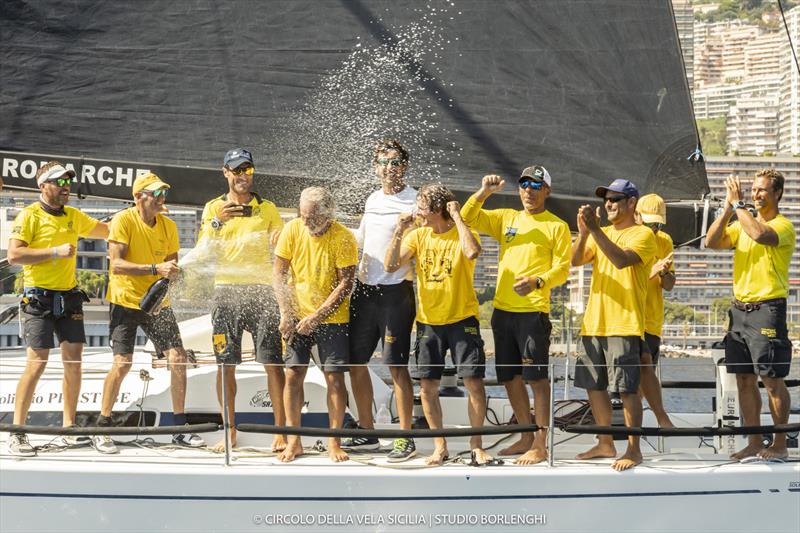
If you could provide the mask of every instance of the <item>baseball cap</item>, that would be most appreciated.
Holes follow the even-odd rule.
[[[254,166],[252,155],[248,150],[241,148],[236,148],[227,152],[224,158],[224,165],[230,169],[234,169],[246,162]]]
[[[40,185],[48,181],[59,178],[66,174],[73,180],[77,174],[72,170],[67,169],[61,165],[55,165],[46,171],[41,174],[37,180],[37,185]]]
[[[551,186],[551,177],[548,171],[543,166],[537,165],[534,165],[527,167],[523,170],[518,182],[521,182],[525,179],[532,179],[536,181],[541,181],[545,183],[549,186]]]
[[[140,192],[144,190],[149,191],[155,191],[162,188],[171,188],[168,184],[164,182],[156,175],[152,173],[148,173],[135,179],[132,188],[132,193],[134,197]]]
[[[606,192],[610,191],[621,193],[629,197],[634,197],[639,198],[639,192],[635,185],[631,181],[619,178],[621,179],[615,179],[608,187],[597,187],[595,191],[596,196],[604,199]]]
[[[642,220],[645,224],[656,223],[666,224],[666,206],[664,201],[658,194],[648,194],[641,197],[637,204],[637,210],[641,216]]]

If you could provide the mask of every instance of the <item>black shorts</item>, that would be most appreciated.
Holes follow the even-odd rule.
[[[661,337],[645,332],[645,339],[641,340],[641,345],[642,353],[650,353],[652,360],[652,365],[656,367],[660,353],[660,349]]]
[[[110,308],[109,336],[114,355],[128,355],[134,353],[137,328],[141,328],[144,333],[153,343],[157,353],[162,354],[170,349],[183,347],[182,341],[177,322],[172,309],[168,307],[164,308],[156,315],[152,316],[138,309],[129,308],[111,303]]]
[[[449,349],[459,377],[484,377],[486,359],[477,318],[470,317],[455,323],[443,325],[430,325],[417,322],[417,334],[414,348],[417,366],[415,374],[422,379],[441,379],[445,362],[445,355]]]
[[[51,349],[55,347],[54,334],[59,344],[63,342],[82,344],[86,342],[84,326],[83,305],[83,294],[76,290],[60,293],[47,291],[40,294],[31,294],[27,292],[23,299],[20,319],[22,320],[24,341],[27,346],[33,349]],[[57,305],[62,309],[57,312],[59,316],[55,316],[53,310],[55,296],[62,299]]]
[[[637,336],[582,336],[582,342],[586,353],[578,354],[574,377],[574,383],[576,387],[591,390],[607,390],[611,392],[626,393],[637,393],[640,382],[640,372],[641,338]]]
[[[350,304],[350,364],[365,364],[370,360],[380,340],[382,345],[382,358],[386,364],[406,366],[409,359],[411,344],[410,338],[416,312],[413,282],[404,281],[396,285],[366,285],[356,281]]]
[[[550,337],[552,326],[547,313],[539,312],[511,312],[495,309],[492,315],[491,323],[495,347],[495,362],[497,378],[500,383],[512,380],[516,376],[520,374],[525,381],[533,381],[547,378],[549,357]]]
[[[725,360],[728,373],[744,373],[777,378],[787,377],[790,369],[792,344],[788,336],[786,313],[787,307],[786,300],[782,299],[759,304],[759,308],[747,311],[732,306],[729,312],[729,329],[725,338]]]
[[[214,290],[212,313],[213,337],[212,337],[217,363],[238,364],[242,362],[242,352],[241,348],[243,331],[248,331],[252,335],[255,349],[256,361],[265,364],[282,364],[282,344],[279,330],[280,316],[278,307],[272,287],[268,285],[217,285]]]
[[[310,362],[313,345],[316,345],[319,358],[318,365],[323,372],[346,372],[349,366],[349,324],[319,324],[310,336],[296,335],[286,347],[285,362],[287,367],[307,366]]]

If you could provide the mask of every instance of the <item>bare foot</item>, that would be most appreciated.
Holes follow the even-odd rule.
[[[625,454],[618,459],[612,464],[612,468],[617,471],[623,471],[631,468],[641,463],[642,461],[642,456],[640,450],[632,450],[629,448],[625,453]]]
[[[758,452],[758,456],[763,459],[767,460],[778,459],[785,459],[789,456],[787,447],[784,446],[779,448],[774,446],[771,446]]]
[[[328,451],[329,457],[332,461],[337,463],[342,462],[349,460],[349,456],[341,447],[338,441],[334,440],[329,442]]]
[[[302,445],[298,442],[288,446],[279,454],[278,459],[283,462],[287,463],[292,461],[304,453]]]
[[[224,453],[225,449],[225,438],[224,438],[216,444],[210,448],[211,451],[217,453]],[[237,434],[235,430],[231,430],[230,437],[230,443],[231,449],[235,448],[237,444]]]
[[[613,444],[609,445],[599,443],[585,452],[577,455],[575,459],[581,460],[585,460],[599,458],[612,458],[616,457],[616,450]]]
[[[675,427],[668,415],[665,414],[663,417],[657,417],[658,424],[660,428],[673,428]]]
[[[517,442],[499,451],[497,455],[503,456],[524,454],[530,449],[533,442],[533,437],[523,435]]]
[[[730,455],[730,458],[736,460],[741,460],[749,457],[758,456],[763,449],[762,445],[759,443],[757,444],[749,444],[741,450]]]
[[[481,448],[478,447],[473,449],[472,451],[474,455],[475,461],[478,465],[483,465],[491,461],[492,461],[493,457],[487,452]]]
[[[286,449],[287,445],[287,440],[285,435],[275,435],[271,447],[271,452],[280,452]]]
[[[433,454],[425,458],[425,465],[442,465],[444,461],[449,458],[448,451],[445,447],[441,449],[436,449]]]
[[[524,465],[537,464],[546,460],[548,456],[547,451],[544,449],[535,448],[528,451],[519,457],[514,461],[514,464]]]

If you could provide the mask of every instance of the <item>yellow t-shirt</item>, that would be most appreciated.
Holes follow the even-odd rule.
[[[179,251],[179,241],[176,222],[158,213],[153,228],[146,224],[135,207],[130,207],[114,216],[110,226],[108,240],[124,244],[128,247],[123,259],[132,263],[149,265],[163,262],[165,258]],[[108,287],[106,298],[110,303],[133,309],[140,309],[139,303],[149,287],[161,277],[157,275],[135,275],[115,274],[110,270]]]
[[[79,210],[68,206],[64,206],[65,216],[56,216],[46,213],[38,201],[24,208],[15,218],[10,237],[27,243],[28,247],[38,249],[56,247],[65,244],[77,245],[78,238],[87,236],[97,226],[98,221],[86,215]],[[35,287],[59,291],[69,290],[77,286],[76,272],[76,254],[69,258],[52,259],[31,265],[23,265],[23,281],[26,288]]]
[[[412,230],[404,238],[401,245],[403,250],[411,250],[416,261],[418,300],[416,320],[424,324],[435,325],[451,324],[469,317],[478,317],[478,303],[473,286],[473,278],[476,261],[468,259],[462,252],[457,228],[455,226],[446,232],[440,234],[434,233],[430,227],[423,227]],[[478,238],[477,232],[471,232]]]
[[[322,235],[318,237],[310,235],[301,219],[294,219],[288,223],[282,231],[275,250],[276,256],[290,261],[292,277],[296,300],[299,307],[299,317],[303,318],[313,313],[322,305],[338,284],[337,270],[357,265],[358,261],[358,251],[356,239],[351,231],[339,223],[334,221],[330,228]],[[322,322],[329,324],[349,323],[349,298],[346,298],[336,310]]]
[[[601,228],[607,237],[620,248],[633,250],[642,261],[622,269],[617,269],[601,251],[591,235],[586,245],[593,253],[590,295],[583,321],[581,335],[600,336],[644,336],[645,311],[647,291],[647,281],[656,251],[656,239],[651,230],[639,224],[619,231],[612,226]]]
[[[664,299],[660,276],[658,275],[648,281],[647,296],[645,314],[645,332],[657,336],[661,336],[664,319]],[[666,232],[659,231],[655,234],[657,251],[654,257],[654,261],[663,259],[673,252],[674,247],[672,239]],[[674,262],[670,269],[674,273]],[[650,270],[648,269],[648,277]]]
[[[567,223],[548,211],[533,215],[526,212],[511,209],[481,210],[482,203],[473,196],[463,206],[461,212],[464,221],[474,229],[490,236],[500,243],[500,251],[494,307],[507,312],[550,312],[550,289],[566,282],[569,273],[570,251],[570,235]],[[517,276],[540,277],[544,282],[544,286],[523,296],[518,295],[513,289]]]
[[[198,241],[205,239],[200,245],[208,246],[211,257],[216,259],[215,285],[270,285],[272,281],[272,261],[270,241],[272,232],[282,229],[284,225],[276,207],[272,202],[253,197],[249,204],[253,208],[252,217],[235,217],[228,221],[218,230],[213,229],[210,223],[213,218],[217,217],[228,197],[224,195],[207,203],[204,208]]]
[[[758,244],[743,231],[738,221],[726,228],[726,232],[734,247],[734,297],[742,302],[755,302],[787,297],[789,286],[789,267],[796,240],[796,232],[790,220],[780,214],[766,223],[778,234],[779,242],[776,247]]]

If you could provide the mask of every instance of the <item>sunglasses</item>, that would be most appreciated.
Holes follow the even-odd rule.
[[[655,222],[657,223],[646,223],[645,226],[651,229],[661,230],[664,226],[664,224]]]
[[[394,167],[398,167],[404,164],[404,160],[401,158],[388,159],[384,158],[377,158],[376,161],[378,165],[383,166],[389,164]]]
[[[519,188],[526,189],[530,188],[534,190],[539,190],[543,188],[544,184],[543,182],[531,180],[524,180],[519,183]]]
[[[253,175],[254,173],[254,167],[250,166],[246,166],[248,167],[239,167],[234,169],[230,169],[230,172],[234,174],[235,176],[246,175]]]
[[[148,193],[151,195],[155,198],[157,198],[161,197],[166,198],[168,193],[168,189],[164,188],[153,191],[141,191],[144,192]]]
[[[63,187],[69,185],[71,185],[73,179],[69,178],[58,178],[53,180],[49,180],[47,183],[55,184],[59,187]]]
[[[604,198],[605,203],[606,202],[617,203],[621,201],[630,198],[627,196],[618,196],[614,197],[608,197]]]

